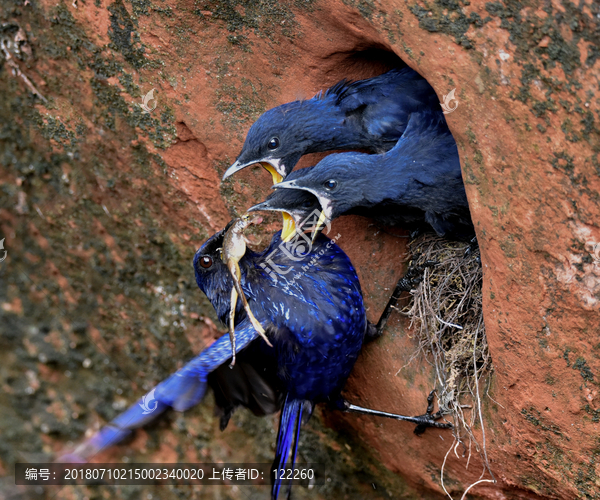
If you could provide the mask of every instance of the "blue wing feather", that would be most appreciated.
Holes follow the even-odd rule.
[[[145,396],[132,405],[124,412],[119,415],[92,437],[77,447],[74,451],[59,458],[58,462],[85,462],[104,449],[118,443],[131,434],[132,430],[145,425],[154,420],[165,411],[171,407],[178,411],[184,411],[197,404],[202,400],[206,392],[208,374],[230,360],[232,351],[229,335],[225,334],[180,369],[158,385]],[[242,350],[259,337],[249,321],[245,320],[236,327],[236,352]],[[153,399],[146,398],[153,393]]]
[[[366,133],[383,141],[396,141],[402,134],[407,125],[411,113],[435,106],[439,107],[439,103],[436,95],[430,85],[411,68],[393,69],[385,74],[371,79],[348,83],[344,82],[341,87],[335,86],[336,103],[351,121],[354,114],[360,123],[362,128]]]

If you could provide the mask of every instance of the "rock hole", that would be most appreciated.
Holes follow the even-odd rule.
[[[345,78],[350,80],[368,78],[382,74],[394,68],[401,67],[405,67],[406,63],[392,51],[388,48],[379,44],[367,46],[361,44],[348,51],[334,52],[327,57],[329,69],[329,74],[338,76],[338,80]]]

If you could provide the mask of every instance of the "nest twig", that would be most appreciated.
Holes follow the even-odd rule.
[[[468,441],[469,457],[472,443],[481,455],[487,469],[490,473],[485,446],[485,431],[481,410],[482,380],[493,370],[486,337],[482,311],[482,271],[479,248],[468,243],[454,242],[429,234],[423,234],[409,243],[411,258],[410,267],[423,266],[423,281],[411,293],[413,300],[404,312],[409,318],[420,347],[410,360],[423,353],[435,368],[438,382],[439,407],[442,412],[453,417],[455,439],[465,447]],[[477,441],[472,430],[478,420],[482,430],[482,444]]]

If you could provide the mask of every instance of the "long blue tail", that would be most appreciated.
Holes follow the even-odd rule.
[[[158,385],[124,412],[119,415],[92,437],[80,445],[72,452],[66,454],[57,459],[58,462],[85,462],[104,449],[117,443],[129,435],[134,430],[154,420],[166,410],[171,407],[178,411],[184,411],[197,404],[202,400],[206,392],[208,374],[230,359],[232,351],[229,334],[225,334],[183,367]],[[236,353],[259,337],[249,321],[244,321],[236,327]]]
[[[306,401],[291,399],[288,395],[281,412],[281,416],[276,445],[276,453],[272,468],[276,470],[273,477],[272,500],[277,500],[282,484],[280,469],[285,469],[287,464],[291,464],[292,468],[295,463],[298,445],[303,408]],[[288,497],[291,489],[291,484],[288,490]],[[290,451],[292,451],[292,456],[290,461]]]

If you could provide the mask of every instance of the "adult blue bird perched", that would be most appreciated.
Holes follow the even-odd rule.
[[[267,111],[253,124],[248,133],[242,150],[236,161],[225,173],[223,179],[248,166],[260,163],[272,174],[275,183],[279,182],[290,173],[302,155],[309,153],[330,151],[338,149],[363,149],[377,153],[385,152],[393,147],[405,130],[410,114],[421,109],[440,107],[439,99],[427,81],[409,67],[403,67],[369,79],[352,82],[342,81],[311,99],[290,102]]]
[[[448,424],[438,423],[439,413],[432,415],[431,404],[425,416],[409,417],[370,410],[349,404],[339,395],[358,355],[366,329],[366,318],[360,286],[356,273],[347,256],[330,240],[320,234],[306,256],[295,255],[293,248],[284,248],[279,232],[265,251],[258,253],[248,251],[239,262],[242,278],[242,287],[256,318],[263,324],[272,344],[268,345],[253,328],[240,301],[236,305],[236,349],[239,353],[236,365],[230,371],[231,345],[228,335],[224,335],[190,362],[151,391],[156,407],[150,414],[145,411],[147,397],[141,399],[70,454],[62,457],[63,461],[84,460],[126,437],[134,429],[146,424],[170,407],[183,412],[197,403],[204,397],[208,384],[216,391],[216,401],[222,410],[221,429],[226,426],[232,411],[239,405],[247,406],[258,414],[272,413],[282,406],[274,466],[278,469],[295,460],[302,417],[311,415],[315,403],[328,402],[339,409],[406,420],[417,424],[420,431],[429,426],[448,428]],[[220,256],[225,229],[212,237],[199,249],[194,258],[194,267],[198,286],[207,295],[220,319],[226,321],[231,310],[230,291],[233,284],[230,274]],[[271,495],[276,500],[281,486],[281,480],[275,480]]]
[[[293,210],[297,213],[303,209],[297,203],[311,205],[311,198],[299,198],[295,190],[304,190],[316,197],[326,218],[332,220],[344,214],[355,214],[374,218],[387,225],[399,225],[411,229],[418,229],[428,225],[440,236],[458,239],[471,239],[474,235],[456,144],[441,111],[425,110],[411,114],[406,131],[390,151],[380,154],[369,154],[354,152],[333,154],[326,157],[315,166],[293,172],[285,181],[272,186],[277,191],[264,201],[248,210]],[[282,193],[286,189],[293,190],[289,195]]]

